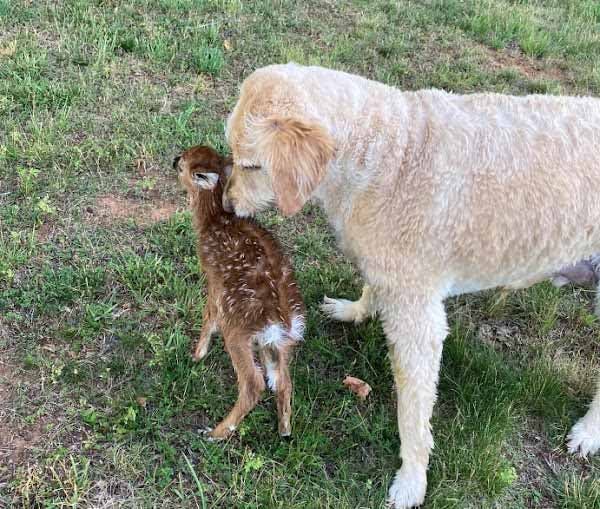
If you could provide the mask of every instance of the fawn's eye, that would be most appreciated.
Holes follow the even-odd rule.
[[[196,179],[208,180],[207,175],[199,172],[193,174]]]

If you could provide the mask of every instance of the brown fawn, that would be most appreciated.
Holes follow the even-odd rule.
[[[215,439],[223,439],[230,435],[244,418],[257,404],[265,388],[263,368],[270,388],[276,395],[280,436],[290,436],[291,398],[292,384],[289,372],[289,363],[292,349],[303,337],[305,318],[304,304],[293,274],[292,266],[271,234],[251,219],[240,218],[224,210],[222,200],[223,189],[232,164],[231,160],[223,157],[210,147],[198,146],[187,150],[174,159],[173,166],[178,170],[179,180],[188,193],[194,226],[198,237],[198,256],[207,281],[207,298],[203,312],[203,321],[200,337],[193,352],[193,359],[198,361],[206,355],[213,334],[220,332],[236,373],[238,382],[238,399],[230,412],[208,435]],[[262,368],[258,365],[255,354],[259,357]]]

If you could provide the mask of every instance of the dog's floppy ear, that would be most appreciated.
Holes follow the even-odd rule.
[[[334,142],[330,135],[318,124],[297,118],[272,116],[266,118],[253,120],[249,128],[257,155],[261,162],[270,168],[273,188],[279,208],[284,215],[291,216],[299,211],[322,179],[325,174],[327,166],[334,154]]]

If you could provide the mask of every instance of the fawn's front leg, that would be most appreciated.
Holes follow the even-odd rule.
[[[287,345],[274,348],[269,347],[261,348],[260,353],[261,361],[264,367],[268,385],[271,391],[275,394],[276,398],[279,434],[284,437],[291,435],[291,403],[292,383],[289,371],[289,362],[291,346]]]
[[[205,357],[208,351],[213,334],[217,332],[216,309],[209,294],[209,297],[203,309],[203,323],[199,338],[195,346],[192,356],[193,361],[198,361]]]

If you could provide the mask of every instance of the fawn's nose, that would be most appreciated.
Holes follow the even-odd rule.
[[[222,202],[223,208],[226,212],[231,213],[234,211],[232,202],[231,201],[227,196],[227,192],[223,192]]]
[[[178,166],[179,161],[181,158],[181,156],[176,156],[173,161],[173,169],[177,170],[179,169]]]

